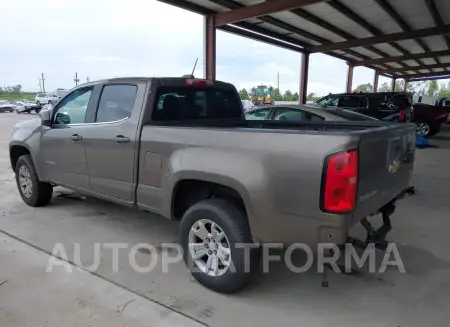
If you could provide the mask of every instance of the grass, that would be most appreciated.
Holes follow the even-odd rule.
[[[25,99],[33,101],[35,100],[36,93],[17,93],[5,92],[1,92],[0,95],[0,100],[14,101],[21,100]]]

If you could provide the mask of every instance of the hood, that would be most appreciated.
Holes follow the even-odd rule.
[[[25,129],[32,130],[36,129],[36,128],[41,126],[41,120],[39,119],[31,119],[33,120],[29,120],[21,122],[20,122],[14,125],[13,130],[21,129]]]

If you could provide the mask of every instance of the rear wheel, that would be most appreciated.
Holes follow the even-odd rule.
[[[226,293],[236,292],[246,286],[250,281],[253,273],[259,262],[259,252],[256,248],[251,249],[248,245],[253,243],[246,215],[243,209],[232,201],[224,199],[208,199],[199,202],[190,207],[183,216],[179,231],[179,239],[184,251],[184,259],[193,276],[203,285],[217,292]]]
[[[49,203],[52,197],[53,189],[49,183],[39,181],[37,174],[35,170],[31,155],[23,155],[18,160],[15,169],[17,187],[24,202],[30,206],[36,207],[43,206]]]
[[[426,122],[421,121],[416,123],[416,135],[425,137],[429,136],[431,130],[430,125]]]

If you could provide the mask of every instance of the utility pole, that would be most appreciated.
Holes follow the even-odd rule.
[[[41,78],[40,80],[40,78],[38,79],[39,83],[39,91],[42,92]]]
[[[41,75],[42,85],[42,91],[45,92],[45,81],[44,83],[45,80],[43,72]]]
[[[280,89],[279,80],[280,80],[279,77],[279,71],[277,74],[277,85],[278,91]]]
[[[90,79],[89,81],[89,77],[86,77],[86,82],[89,83]]]
[[[76,71],[75,75],[74,80],[76,86],[78,86],[79,79],[78,78],[78,74]]]

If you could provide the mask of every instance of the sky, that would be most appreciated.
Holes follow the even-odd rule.
[[[196,58],[200,58],[194,76],[203,78],[203,17],[187,11],[152,0],[0,0],[0,20],[3,27],[0,42],[0,86],[21,84],[24,91],[39,91],[39,77],[44,72],[46,91],[50,92],[60,88],[71,88],[75,86],[74,77],[76,71],[81,82],[113,77],[132,76],[180,76],[191,72]],[[239,89],[245,88],[249,89],[261,83],[276,86],[279,73],[281,91],[291,90],[294,94],[299,88],[301,54],[223,32],[217,31],[217,79],[232,83]],[[308,93],[313,92],[320,95],[345,91],[347,66],[344,61],[321,54],[313,54],[310,58]],[[374,71],[363,67],[357,67],[354,72],[353,86],[373,82]],[[388,78],[380,77],[380,83],[389,82]]]

